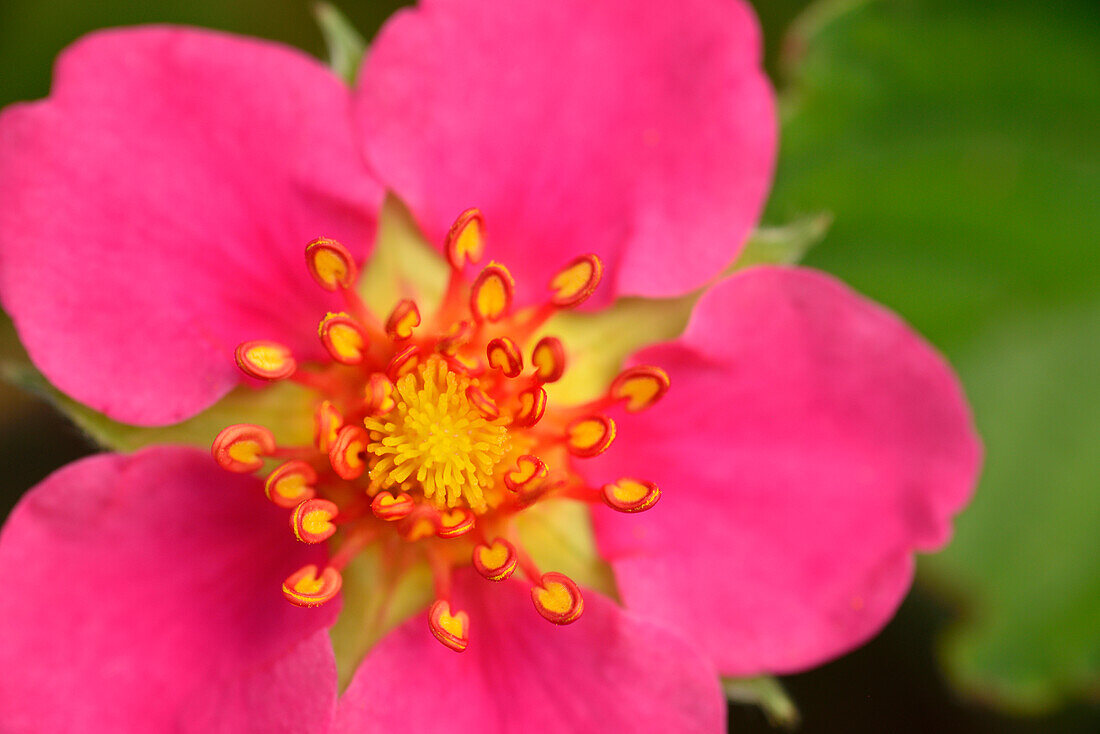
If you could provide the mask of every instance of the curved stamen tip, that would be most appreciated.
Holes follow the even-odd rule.
[[[476,208],[471,208],[461,213],[452,226],[446,238],[445,249],[447,259],[452,268],[456,270],[462,270],[467,263],[479,263],[484,253],[484,221],[481,212]]]
[[[475,319],[480,322],[495,322],[501,319],[509,310],[513,299],[515,284],[513,277],[503,265],[492,261],[478,276],[471,287],[470,300],[470,309]]]
[[[539,614],[552,623],[563,625],[572,623],[582,615],[584,607],[583,598],[577,585],[569,577],[557,572],[549,572],[542,575],[540,583],[531,589],[531,594],[534,605]]]
[[[516,468],[504,475],[504,482],[508,489],[513,492],[530,491],[538,488],[547,476],[548,470],[544,462],[536,456],[530,455],[523,455],[517,458]]]
[[[398,525],[398,532],[408,541],[413,542],[435,536],[440,527],[440,520],[439,513],[433,508],[423,505],[414,508],[413,512]]]
[[[410,344],[393,356],[388,364],[386,368],[386,373],[392,381],[396,382],[403,376],[408,374],[418,366],[420,349],[417,346]]]
[[[368,377],[364,390],[364,408],[366,415],[374,417],[385,415],[394,409],[397,403],[394,397],[394,384],[387,376],[376,371]]]
[[[396,521],[407,517],[413,510],[415,505],[413,499],[408,493],[400,492],[396,496],[388,491],[381,491],[373,499],[371,505],[372,512],[379,518],[386,521]]]
[[[285,597],[292,603],[298,606],[313,607],[321,605],[335,597],[339,592],[342,585],[342,578],[339,572],[331,567],[326,567],[320,574],[316,565],[311,564],[305,566],[290,576],[284,581],[282,589]]]
[[[312,498],[315,493],[314,485],[317,480],[317,473],[310,464],[300,460],[291,460],[281,465],[270,474],[265,481],[265,495],[274,503],[279,506],[290,509],[294,508],[303,502]]]
[[[349,251],[340,242],[327,238],[318,238],[306,246],[305,255],[308,268],[315,281],[325,290],[334,291],[340,288],[349,288],[355,283],[358,273],[356,264]]]
[[[532,352],[532,361],[536,369],[536,379],[542,383],[553,383],[560,379],[565,369],[565,356],[562,342],[556,337],[548,336],[542,338],[536,345]]]
[[[517,406],[513,414],[512,425],[521,428],[532,427],[541,420],[545,412],[547,401],[547,395],[545,389],[540,386],[535,386],[522,391],[517,397]]]
[[[289,348],[277,342],[266,340],[252,340],[241,343],[235,350],[235,359],[238,366],[246,375],[260,380],[273,381],[284,379],[292,375],[296,368],[296,362]]]
[[[330,462],[334,470],[343,480],[353,480],[362,475],[366,467],[364,459],[369,442],[369,438],[365,429],[356,425],[346,425],[338,431],[335,441],[330,448],[329,453]]]
[[[474,324],[468,320],[460,320],[451,326],[446,336],[442,337],[438,342],[436,348],[441,354],[448,355],[453,355],[463,346],[469,342],[475,331]]]
[[[235,424],[225,428],[217,435],[212,445],[212,453],[216,461],[222,468],[235,473],[249,473],[262,468],[264,457],[272,454],[276,448],[275,439],[269,430],[261,426],[250,424]]]
[[[469,617],[463,610],[452,615],[449,603],[443,600],[436,600],[430,608],[429,617],[429,626],[432,633],[443,645],[457,652],[462,652],[467,648],[469,641]]]
[[[458,537],[467,533],[472,529],[475,523],[475,517],[473,513],[463,508],[456,508],[440,513],[437,534],[440,538],[451,538]]]
[[[385,327],[387,333],[393,340],[404,340],[411,337],[415,328],[421,324],[421,317],[417,304],[409,299],[403,299],[397,303],[387,320]]]
[[[329,401],[325,400],[317,407],[314,417],[314,442],[320,451],[327,452],[336,440],[339,430],[344,426],[344,419],[339,410]]]
[[[593,415],[577,419],[570,423],[566,430],[566,444],[570,453],[576,456],[584,458],[593,457],[603,453],[611,446],[616,434],[616,424],[611,418],[601,415]]]
[[[614,401],[626,400],[625,409],[629,412],[639,412],[651,406],[661,399],[670,387],[670,378],[663,369],[653,366],[643,365],[628,368],[619,374],[612,382],[609,391],[610,396]]]
[[[507,337],[499,337],[491,340],[487,346],[486,351],[488,363],[490,368],[501,371],[508,378],[516,378],[523,371],[523,360],[521,352],[515,342]]]
[[[593,254],[586,254],[574,259],[555,275],[550,282],[549,288],[553,293],[550,303],[560,308],[571,308],[582,303],[592,295],[602,279],[603,265],[599,257]]]
[[[514,546],[506,540],[498,538],[488,544],[478,544],[472,551],[472,562],[478,573],[488,580],[495,581],[501,581],[511,577],[517,566],[517,554]]]
[[[299,541],[309,544],[322,542],[332,536],[336,529],[332,521],[339,512],[337,505],[330,501],[318,498],[314,498],[303,502],[296,507],[291,515],[290,524]]]
[[[629,478],[622,478],[616,482],[604,485],[601,491],[602,498],[608,506],[620,512],[629,513],[642,512],[654,506],[660,498],[661,492],[655,483]]]
[[[475,385],[472,384],[467,387],[465,394],[468,400],[478,412],[488,420],[494,420],[499,417],[500,413],[499,408],[493,399],[488,396],[485,392]]]
[[[363,361],[368,343],[368,338],[361,325],[345,312],[328,313],[319,324],[318,332],[323,345],[335,361],[348,365],[357,365]]]

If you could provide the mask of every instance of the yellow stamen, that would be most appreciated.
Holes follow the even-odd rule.
[[[389,415],[364,420],[371,437],[368,453],[373,456],[369,477],[382,488],[397,486],[409,492],[418,488],[438,508],[465,506],[482,513],[488,508],[486,490],[494,484],[495,469],[509,449],[509,436],[503,419],[489,420],[469,401],[466,392],[471,383],[469,377],[450,371],[442,359],[434,356],[396,383],[397,405]]]

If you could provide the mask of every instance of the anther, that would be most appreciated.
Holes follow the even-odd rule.
[[[474,527],[475,517],[473,513],[463,508],[456,508],[440,513],[436,534],[442,538],[451,538],[458,537],[467,533]]]
[[[653,405],[666,393],[670,385],[669,377],[665,371],[657,367],[647,365],[631,367],[620,373],[613,381],[609,389],[609,397],[614,401],[626,400],[625,409],[630,412],[639,412]]]
[[[500,416],[499,406],[483,391],[475,385],[470,384],[466,390],[466,396],[471,405],[484,417],[489,420],[494,420]]]
[[[346,313],[328,313],[320,323],[318,332],[322,342],[329,354],[338,362],[348,365],[357,365],[363,361],[368,343],[368,339],[361,325]]]
[[[289,348],[277,342],[265,340],[252,340],[241,343],[235,350],[235,359],[238,366],[246,375],[258,379],[272,381],[284,379],[293,374],[296,368],[296,362]]]
[[[538,457],[531,455],[522,455],[517,459],[516,468],[504,474],[504,483],[510,491],[517,492],[535,490],[545,479],[549,471],[544,462]]]
[[[568,484],[563,478],[552,479],[545,479],[518,487],[514,492],[514,498],[516,505],[520,508],[528,507],[538,501],[546,495],[563,488]]]
[[[459,352],[447,355],[444,358],[446,362],[454,371],[459,372],[469,377],[479,377],[486,372],[485,365],[478,359],[474,356]]]
[[[338,507],[331,501],[318,498],[314,498],[301,503],[295,509],[291,515],[290,524],[298,540],[310,544],[322,542],[332,536],[336,529],[331,520],[339,513]]]
[[[429,616],[429,626],[432,633],[443,645],[457,652],[462,652],[467,648],[469,641],[469,618],[465,612],[461,611],[452,615],[450,606],[447,601],[440,599],[434,602],[430,609]]]
[[[432,508],[420,505],[398,525],[398,531],[406,540],[411,542],[435,536],[439,528],[439,513]]]
[[[584,458],[596,456],[607,450],[614,440],[616,433],[616,426],[613,420],[606,416],[600,415],[593,415],[574,420],[566,427],[566,444],[569,452],[575,456]]]
[[[314,415],[314,441],[319,450],[327,453],[332,445],[336,440],[338,432],[344,426],[344,419],[339,410],[329,401],[325,400],[318,405]]]
[[[517,565],[517,555],[514,547],[506,540],[498,538],[488,544],[483,543],[476,546],[473,550],[471,558],[473,565],[480,575],[491,581],[501,581],[507,579],[514,573]]]
[[[321,573],[316,565],[311,564],[304,567],[290,576],[284,581],[282,589],[285,596],[290,602],[296,605],[306,607],[313,607],[318,606],[334,598],[342,586],[342,577],[336,569],[327,566]]]
[[[317,480],[317,474],[311,465],[301,460],[292,460],[281,465],[270,474],[265,481],[265,495],[276,505],[286,508],[294,508],[303,502],[312,498],[315,493],[314,485]]]
[[[419,310],[414,300],[404,299],[397,303],[386,322],[385,329],[388,335],[395,340],[403,340],[412,337],[414,328],[420,325],[421,319]]]
[[[622,478],[615,482],[604,485],[601,491],[601,495],[605,503],[611,508],[623,513],[635,513],[644,511],[654,506],[660,498],[661,493],[657,485],[651,482],[628,478]]]
[[[343,480],[353,480],[362,475],[365,469],[364,455],[367,449],[369,438],[365,429],[356,425],[347,425],[339,430],[335,441],[330,448],[329,453],[330,462],[334,470]]]
[[[371,505],[372,512],[379,518],[385,521],[396,521],[407,517],[415,507],[413,499],[408,493],[399,492],[396,496],[388,491],[381,491],[373,499]]]
[[[396,382],[403,376],[409,373],[418,366],[419,358],[419,348],[410,344],[393,356],[388,364],[386,368],[386,373],[392,381]]]
[[[470,309],[477,322],[495,322],[502,318],[509,310],[514,294],[514,280],[509,272],[502,264],[492,262],[478,276],[471,289],[470,300]]]
[[[587,300],[597,288],[602,277],[603,268],[602,261],[594,254],[586,254],[576,258],[556,274],[550,282],[549,287],[553,294],[550,302],[555,306],[561,308],[571,308]]]
[[[305,252],[308,269],[315,280],[324,290],[332,291],[349,288],[355,283],[358,274],[356,265],[349,251],[337,241],[326,238],[320,238],[307,245]]]
[[[467,263],[479,263],[484,253],[484,222],[481,212],[475,208],[470,208],[459,215],[447,235],[445,249],[447,259],[452,268],[461,271]]]
[[[441,354],[449,355],[453,355],[463,346],[470,341],[475,331],[475,327],[473,323],[467,320],[461,320],[452,325],[447,335],[441,338],[438,342],[436,348]]]
[[[565,366],[565,357],[563,345],[559,339],[550,335],[539,340],[532,352],[532,361],[536,369],[535,377],[541,383],[553,383],[560,379],[564,372]]]
[[[250,473],[263,467],[263,458],[274,453],[276,444],[272,433],[266,428],[251,424],[235,424],[225,428],[217,435],[212,445],[212,453],[219,466],[229,471],[239,473]]]
[[[394,386],[392,381],[382,373],[375,372],[368,377],[364,390],[364,408],[367,415],[375,417],[387,414],[396,407],[396,400],[394,396]]]
[[[548,621],[561,625],[569,624],[577,620],[583,612],[584,605],[582,596],[578,587],[569,577],[557,572],[549,572],[542,575],[541,580],[531,590],[532,600],[537,611]]]
[[[517,397],[518,406],[513,415],[512,426],[524,428],[533,426],[540,421],[546,409],[547,396],[545,390],[540,386],[534,386],[519,393]]]
[[[492,339],[487,346],[486,353],[489,366],[493,369],[501,371],[506,377],[511,378],[517,377],[523,371],[523,361],[521,352],[513,340],[507,337],[501,337]]]

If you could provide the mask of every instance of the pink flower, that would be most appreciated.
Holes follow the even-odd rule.
[[[34,362],[60,390],[121,422],[162,426],[202,412],[241,383],[290,380],[313,391],[297,425],[317,425],[315,445],[294,445],[251,423],[227,427],[209,453],[175,445],[92,457],[60,470],[26,495],[0,534],[0,567],[13,582],[0,607],[8,631],[0,648],[0,728],[15,732],[722,731],[725,712],[718,676],[805,669],[863,642],[888,620],[911,582],[914,551],[938,548],[972,489],[980,454],[964,400],[947,365],[897,319],[822,274],[794,268],[755,267],[715,282],[750,233],[765,196],[776,149],[772,96],[759,67],[759,35],[748,9],[734,0],[632,1],[429,0],[392,18],[375,42],[353,91],[313,60],[274,45],[195,30],[152,28],[96,33],[61,57],[50,99],[7,109],[0,118],[0,293]],[[404,200],[429,241],[445,246],[450,271],[439,257],[396,266],[371,244],[402,221],[386,190]],[[350,682],[339,696],[331,627],[339,655],[351,650]],[[355,638],[382,618],[397,625],[376,644]],[[669,341],[670,322],[694,303],[685,331]],[[619,367],[622,345],[658,341]],[[622,297],[683,297],[656,309]],[[385,252],[417,258],[411,245]]]

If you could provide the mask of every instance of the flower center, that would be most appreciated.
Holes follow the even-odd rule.
[[[396,384],[397,404],[391,412],[380,418],[368,417],[365,422],[371,441],[366,451],[375,459],[369,470],[371,482],[385,489],[397,488],[407,492],[420,492],[438,508],[466,507],[480,513],[487,509],[498,469],[511,444],[505,418],[488,419],[470,403],[465,391],[474,383],[468,376],[449,369],[443,359],[433,356],[413,372],[402,377]],[[493,497],[495,505],[500,503],[500,497]]]
[[[640,512],[653,506],[661,495],[655,484],[628,477],[599,488],[589,487],[576,470],[576,462],[603,453],[612,445],[618,427],[604,411],[620,403],[628,413],[644,409],[662,397],[668,387],[668,376],[656,366],[630,367],[618,375],[602,397],[582,405],[549,406],[545,386],[561,378],[566,368],[566,347],[553,335],[534,340],[538,330],[555,312],[581,304],[597,288],[603,265],[595,255],[580,256],[548,279],[551,295],[545,303],[512,313],[514,282],[504,265],[489,262],[471,283],[463,276],[467,265],[479,262],[484,250],[481,213],[470,209],[459,217],[447,238],[446,253],[452,275],[440,305],[423,326],[419,308],[413,300],[400,300],[384,322],[368,309],[354,289],[359,271],[348,250],[333,240],[319,239],[306,246],[306,262],[320,287],[342,293],[347,311],[325,315],[317,331],[332,361],[325,365],[299,365],[287,346],[271,341],[247,341],[236,348],[236,364],[251,378],[268,381],[291,379],[317,392],[313,446],[279,446],[267,428],[249,424],[231,425],[218,434],[211,449],[220,466],[234,472],[266,471],[265,490],[272,502],[289,510],[294,537],[305,543],[332,542],[333,553],[324,569],[310,564],[287,577],[282,592],[294,605],[317,606],[337,596],[343,583],[341,572],[355,554],[376,543],[426,561],[432,572],[436,599],[429,612],[429,629],[444,645],[461,652],[468,642],[467,614],[451,608],[451,573],[456,565],[472,565],[486,580],[502,581],[520,570],[530,585],[532,602],[540,615],[557,624],[573,623],[583,611],[583,596],[574,581],[559,572],[541,572],[524,548],[514,520],[529,507],[550,497],[605,504],[621,512]]]

